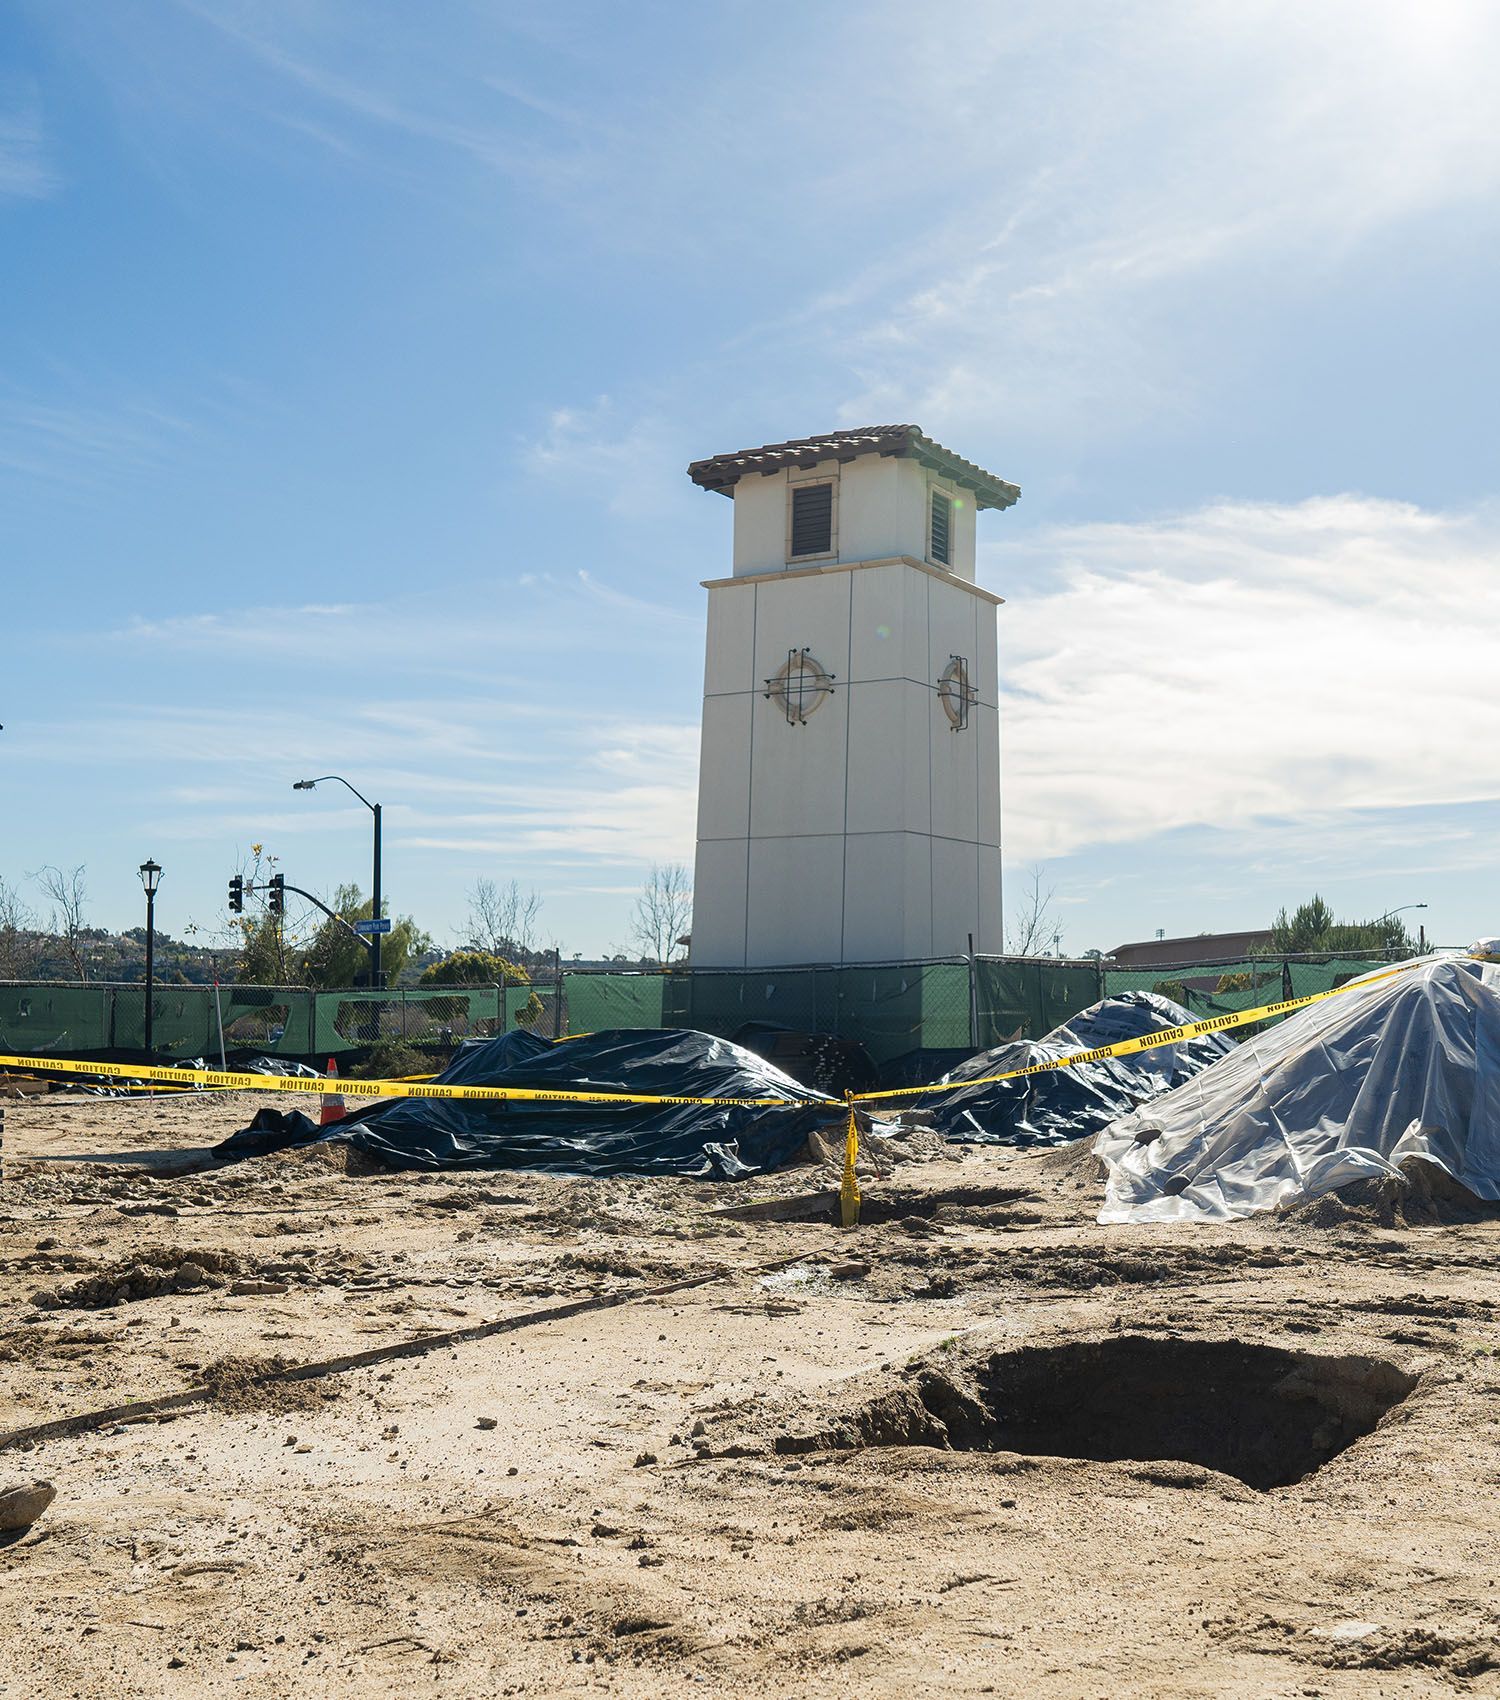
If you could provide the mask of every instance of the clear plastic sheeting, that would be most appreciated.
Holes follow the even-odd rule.
[[[949,1140],[1013,1146],[1058,1145],[1093,1135],[1129,1109],[1169,1091],[1232,1052],[1233,1043],[1214,1033],[1118,1057],[1110,1057],[1034,1075],[998,1081],[986,1078],[1161,1032],[1194,1019],[1186,1008],[1161,995],[1141,990],[1107,997],[1035,1041],[1020,1040],[968,1058],[941,1077],[954,1091],[911,1098],[910,1108],[927,1114],[936,1130]]]
[[[1445,955],[1422,959],[1395,975],[1384,969],[1267,1032],[1247,1038],[1213,1068],[1114,1122],[1099,1135],[1094,1150],[1108,1171],[1103,1223],[1241,1219],[1369,1179],[1395,1177],[1403,1161],[1434,1163],[1479,1199],[1500,1200],[1500,962]]]

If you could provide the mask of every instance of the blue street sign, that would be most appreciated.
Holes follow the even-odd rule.
[[[390,918],[359,919],[353,923],[353,930],[357,933],[362,935],[389,934],[392,928],[392,922]]]

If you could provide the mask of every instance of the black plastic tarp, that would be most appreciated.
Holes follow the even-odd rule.
[[[321,1139],[343,1141],[399,1169],[520,1169],[598,1175],[630,1173],[733,1179],[782,1167],[802,1153],[810,1132],[835,1126],[844,1111],[842,1104],[802,1085],[762,1058],[725,1040],[690,1030],[624,1030],[600,1032],[552,1044],[519,1029],[493,1040],[469,1042],[437,1079],[439,1083],[698,1097],[776,1098],[792,1108],[708,1104],[620,1106],[558,1102],[396,1099],[360,1109],[323,1129],[300,1111],[260,1110],[251,1125],[215,1148],[220,1159],[246,1158]]]
[[[1039,1040],[1019,1040],[971,1057],[943,1077],[955,1090],[892,1100],[882,1109],[909,1108],[929,1114],[938,1132],[955,1141],[1021,1146],[1057,1145],[1094,1134],[1131,1109],[1174,1088],[1233,1051],[1234,1045],[1216,1033],[1141,1052],[1016,1079],[964,1087],[962,1083],[1159,1032],[1195,1019],[1186,1008],[1159,994],[1137,991],[1113,995],[1083,1011]]]

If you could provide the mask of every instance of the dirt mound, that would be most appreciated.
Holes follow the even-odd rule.
[[[1105,1165],[1094,1155],[1092,1138],[1081,1138],[1070,1143],[1035,1153],[1027,1152],[1017,1161],[1025,1164],[1025,1174],[1035,1181],[1049,1182],[1059,1190],[1101,1194],[1106,1176]]]
[[[1314,1198],[1302,1200],[1276,1215],[1279,1222],[1319,1229],[1345,1229],[1362,1226],[1390,1228],[1456,1225],[1500,1218],[1500,1204],[1480,1199],[1436,1164],[1412,1157],[1399,1165],[1399,1177],[1364,1180]]]
[[[1037,1197],[1029,1187],[968,1184],[932,1187],[891,1185],[869,1191],[862,1202],[860,1221],[866,1225],[890,1222],[907,1224],[932,1220],[969,1225],[1010,1225],[1019,1220],[1037,1221],[1036,1213],[1021,1211],[1019,1218],[1015,1207]]]
[[[310,1171],[351,1177],[386,1176],[395,1173],[390,1165],[374,1155],[341,1140],[329,1140],[288,1147],[258,1159],[265,1172],[273,1173],[280,1169],[290,1170],[294,1174]]]
[[[112,1265],[53,1290],[43,1289],[34,1294],[32,1303],[42,1308],[98,1309],[171,1293],[224,1287],[244,1269],[244,1259],[233,1253],[197,1248],[150,1246],[142,1248],[132,1259]]]
[[[33,1364],[47,1360],[82,1362],[87,1365],[95,1348],[115,1344],[121,1339],[121,1327],[117,1324],[107,1329],[83,1327],[62,1329],[36,1325],[17,1329],[0,1338],[0,1363]]]
[[[1467,1691],[1469,1679],[1500,1668],[1500,1643],[1495,1639],[1493,1614],[1465,1614],[1448,1628],[1412,1625],[1388,1626],[1356,1619],[1320,1625],[1279,1613],[1234,1611],[1203,1623],[1208,1634],[1247,1653],[1288,1655],[1300,1661],[1329,1669],[1385,1671],[1425,1669],[1441,1673]]]
[[[1294,1253],[1235,1243],[1167,1245],[1157,1243],[1129,1249],[1122,1247],[1030,1248],[1007,1255],[996,1267],[997,1276],[1039,1287],[1070,1287],[1086,1289],[1113,1285],[1173,1283],[1197,1279],[1231,1279],[1251,1269],[1277,1268],[1298,1260]]]
[[[861,1118],[861,1135],[857,1171],[860,1176],[879,1175],[906,1163],[925,1163],[950,1159],[954,1153],[951,1143],[933,1128],[925,1117],[904,1112],[884,1122],[884,1131],[877,1136],[865,1124],[867,1118]],[[810,1161],[835,1172],[841,1172],[844,1160],[845,1130],[842,1118],[834,1116],[827,1127],[809,1132],[806,1155]]]
[[[198,1383],[208,1390],[210,1401],[221,1409],[234,1412],[307,1410],[320,1406],[334,1391],[310,1379],[283,1379],[281,1373],[290,1367],[290,1360],[280,1356],[229,1355],[204,1365],[198,1376]]]

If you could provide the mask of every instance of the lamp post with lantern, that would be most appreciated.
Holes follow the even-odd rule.
[[[154,1001],[153,990],[154,968],[154,901],[163,870],[153,859],[147,859],[138,870],[146,896],[147,906],[145,958],[145,990],[144,1043],[148,1061],[153,1057],[153,1031]]]

